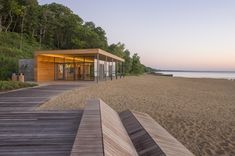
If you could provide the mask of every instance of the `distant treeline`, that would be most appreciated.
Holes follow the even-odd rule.
[[[125,59],[125,68],[126,74],[141,74],[152,69],[141,64],[140,59],[137,53],[131,56],[129,50],[125,48],[125,44],[120,43],[108,45],[106,33],[101,27],[97,27],[93,22],[84,22],[82,18],[72,12],[69,8],[62,5],[54,3],[43,5],[38,4],[37,0],[0,0],[0,79],[6,79],[10,76],[11,72],[17,72],[17,59],[19,58],[32,57],[33,51],[37,49],[75,49],[96,48],[100,48]]]

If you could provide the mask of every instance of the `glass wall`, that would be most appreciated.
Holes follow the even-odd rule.
[[[97,59],[95,59],[95,64],[94,62],[95,66],[94,67],[95,77],[97,77],[97,75],[99,75],[99,79],[101,80],[106,78],[115,77],[116,71],[116,63],[114,62],[106,61],[108,62],[100,60],[99,61],[99,73],[98,73],[97,64]]]
[[[64,64],[60,63],[56,63],[58,64],[55,64],[55,71],[56,75],[55,73],[55,79],[58,80],[63,80],[64,78]]]
[[[71,57],[59,58],[55,57],[55,80],[66,80],[70,81],[77,80],[94,80],[94,57]]]
[[[66,54],[68,55],[62,54],[43,54],[41,55],[36,57],[38,66],[37,67],[37,80],[51,80],[66,80],[70,81],[83,80],[100,80],[113,79],[114,77],[118,77],[122,71],[120,64],[118,61],[104,55],[102,55],[88,54],[94,56],[82,56],[78,54]],[[97,58],[99,58],[98,62]]]

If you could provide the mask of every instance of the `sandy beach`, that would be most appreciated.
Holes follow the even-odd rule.
[[[81,88],[66,92],[53,98],[38,109],[51,110],[65,110],[78,109],[83,107],[86,99],[95,98],[100,98],[116,110],[119,111],[130,109],[148,113],[150,115],[169,132],[191,151],[197,156],[222,155],[226,155],[230,156],[235,155],[235,81],[214,79],[201,79],[179,78],[165,77],[149,75],[142,76],[129,76],[123,79],[103,82],[96,84],[95,83],[84,88]]]

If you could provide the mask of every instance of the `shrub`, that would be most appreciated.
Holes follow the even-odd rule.
[[[17,73],[18,71],[18,60],[22,58],[33,58],[33,54],[35,50],[36,50],[40,47],[39,43],[34,40],[36,39],[33,39],[24,34],[22,43],[22,49],[20,49],[20,45],[21,39],[20,34],[15,33],[11,32],[0,32],[0,80],[6,80],[10,78],[12,73]],[[42,45],[42,48],[44,48],[44,45]]]
[[[16,81],[0,81],[0,91],[3,91],[16,89],[28,87],[32,87],[38,85],[34,83],[28,83]]]
[[[12,73],[16,73],[17,71],[18,66],[18,62],[16,58],[10,57],[5,57],[1,55],[0,56],[0,79],[5,80],[6,80],[11,77],[11,76]]]

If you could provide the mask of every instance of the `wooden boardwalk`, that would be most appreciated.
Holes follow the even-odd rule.
[[[27,112],[15,113],[0,113],[0,156],[63,156],[69,156],[71,151],[74,140],[82,114],[82,111],[65,111],[61,112],[57,111],[35,112],[31,112]]]
[[[82,117],[73,147],[71,154],[71,156],[78,156],[91,155],[102,156],[104,153],[103,146],[102,131],[101,122],[100,105],[96,102],[98,101],[89,100],[84,109],[84,112]]]
[[[153,139],[139,122],[136,117],[132,114],[132,112],[128,110],[120,113],[120,117],[128,133],[128,134],[132,141],[136,149],[136,150],[140,156],[153,156],[157,155],[160,156],[164,156],[166,155],[161,149],[158,145]]]
[[[71,89],[78,86],[66,85],[52,85],[48,86],[44,86],[35,88],[31,88],[0,94],[0,156],[43,156],[69,156],[72,148],[79,124],[83,112],[82,110],[74,111],[33,111],[36,107],[48,100],[53,96],[63,92],[63,91]]]
[[[147,114],[133,111],[124,111],[119,114],[110,107],[100,100],[89,100],[86,105],[81,121],[75,141],[73,147],[72,151],[71,156],[84,156],[88,155],[111,156],[121,156],[119,155],[132,156],[138,155],[143,156],[173,156],[177,155],[182,156],[193,156],[193,154],[188,150],[148,115]]]
[[[23,111],[32,110],[48,100],[53,96],[57,95],[67,90],[68,90],[72,89],[80,86],[76,85],[47,85],[49,86],[44,86],[14,91],[0,94],[0,113],[3,112],[10,112]]]
[[[104,152],[105,156],[118,156],[122,155],[127,156],[136,156],[138,155],[125,129],[117,112],[115,111],[110,107],[102,101],[100,99],[100,109],[101,113],[102,127],[104,147]]]
[[[79,86],[69,85],[52,85],[45,86],[0,94],[0,156],[88,156],[138,156],[173,156],[177,155],[184,156],[193,156],[193,154],[188,150],[147,114],[128,110],[119,114],[101,100],[88,100],[84,110],[68,111],[35,111],[36,107],[48,100],[52,97],[67,90],[72,89]]]
[[[123,120],[125,126],[136,148],[139,153],[139,155],[150,155],[156,156],[154,155],[160,156],[164,155],[169,156],[193,156],[193,154],[185,147],[171,135],[153,119],[148,115],[149,114],[133,111],[127,111],[120,114],[120,115]],[[138,132],[138,128],[140,132]]]
[[[100,100],[89,100],[85,107],[84,111],[75,141],[71,155],[72,156],[88,156],[86,155],[95,156],[133,156],[137,155],[136,151],[117,113],[110,107]]]

